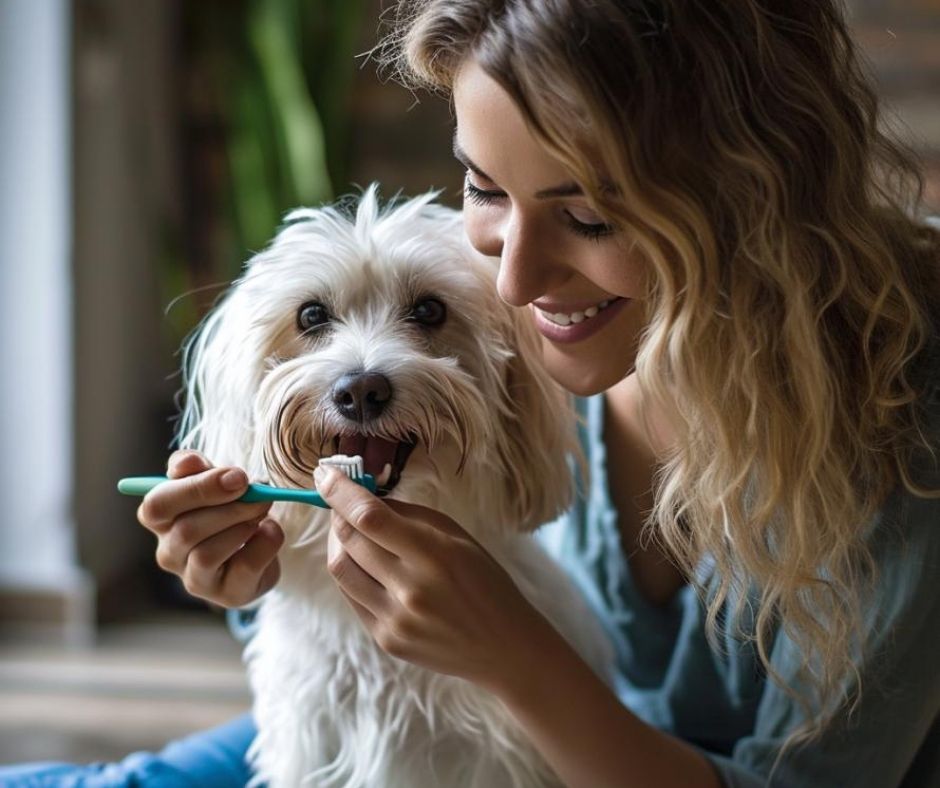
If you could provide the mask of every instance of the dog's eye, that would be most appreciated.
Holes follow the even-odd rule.
[[[303,332],[325,324],[329,322],[330,318],[329,312],[325,306],[318,302],[307,302],[298,310],[297,321],[298,326]]]
[[[446,307],[442,302],[436,299],[428,298],[415,304],[412,309],[411,318],[423,325],[432,326],[440,325],[446,318]]]

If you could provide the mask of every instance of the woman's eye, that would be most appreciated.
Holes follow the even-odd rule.
[[[575,209],[566,209],[564,213],[568,227],[577,235],[593,240],[598,240],[603,237],[614,234],[616,229],[613,225],[603,222],[593,211],[577,208]],[[465,197],[473,203],[484,206],[492,204],[505,198],[506,194],[500,191],[482,189],[474,185],[470,180],[469,171],[465,177],[464,190]]]
[[[318,302],[308,302],[301,306],[297,315],[297,324],[301,331],[306,331],[329,323],[330,319],[330,314],[326,307],[322,304]]]
[[[613,225],[602,222],[583,222],[573,216],[570,212],[566,212],[570,228],[577,234],[590,239],[596,239],[613,234],[616,228]]]
[[[413,307],[411,313],[410,318],[419,323],[426,326],[437,326],[443,323],[446,318],[446,306],[440,301],[433,298],[428,298],[416,303]]]
[[[565,209],[565,213],[569,225],[574,232],[582,236],[594,239],[598,238],[615,233],[615,226],[604,222],[600,215],[586,206],[574,205]]]
[[[465,197],[477,204],[482,205],[488,205],[506,196],[501,192],[481,189],[473,184],[470,180],[469,173],[465,176],[464,189]]]

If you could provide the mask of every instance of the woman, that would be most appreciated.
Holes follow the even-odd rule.
[[[571,786],[875,786],[936,784],[940,596],[935,579],[940,560],[940,474],[933,450],[940,444],[940,232],[917,220],[921,183],[904,154],[878,131],[876,105],[835,2],[828,0],[702,3],[673,0],[433,0],[399,4],[399,26],[385,53],[407,82],[451,95],[456,115],[455,155],[467,169],[465,211],[467,235],[480,252],[500,257],[499,294],[509,303],[532,312],[551,374],[580,399],[592,472],[587,498],[544,535],[611,631],[622,673],[617,688],[604,686],[461,528],[433,510],[375,499],[344,479],[322,474],[317,484],[334,508],[333,526],[345,549],[329,569],[379,645],[395,656],[478,683],[502,699],[564,782]],[[248,481],[238,469],[213,469],[203,457],[182,452],[171,458],[169,473],[181,481],[160,487],[145,499],[139,519],[159,536],[158,561],[198,596],[232,607],[246,604],[276,583],[280,528],[257,507],[257,529],[246,545],[232,505]],[[210,773],[204,744],[214,736],[238,756],[250,737],[250,720],[177,746],[169,762]]]

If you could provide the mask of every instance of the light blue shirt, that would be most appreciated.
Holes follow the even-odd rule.
[[[768,785],[798,788],[892,788],[938,788],[940,777],[940,499],[922,499],[898,489],[886,501],[872,523],[872,547],[881,575],[871,622],[875,659],[860,667],[864,683],[861,704],[851,719],[841,719],[815,743],[784,755],[770,776],[780,745],[804,718],[794,700],[765,676],[754,647],[723,634],[719,652],[710,647],[705,634],[704,608],[691,587],[683,587],[666,607],[652,606],[634,587],[621,545],[616,513],[609,493],[603,437],[604,395],[577,401],[584,421],[579,434],[589,462],[590,482],[565,516],[539,530],[540,539],[574,579],[605,626],[616,649],[619,674],[615,689],[624,704],[646,722],[697,746],[710,758],[727,787],[756,788]],[[803,657],[783,631],[777,631],[770,656],[773,669],[788,682],[793,681]],[[940,376],[933,375],[934,386],[927,399],[933,435],[940,436]],[[922,462],[919,480],[940,488],[940,472]],[[699,569],[708,577],[708,564]]]

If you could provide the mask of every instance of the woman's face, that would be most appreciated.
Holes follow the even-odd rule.
[[[636,253],[631,253],[626,238],[603,223],[566,170],[538,144],[509,95],[473,61],[466,62],[456,76],[453,93],[457,117],[455,155],[467,168],[464,206],[465,226],[470,242],[482,253],[501,258],[497,284],[500,297],[512,306],[527,307],[542,336],[544,359],[550,374],[568,390],[581,396],[607,390],[633,370],[638,336],[643,327],[643,305],[634,299],[642,293],[643,267]]]

